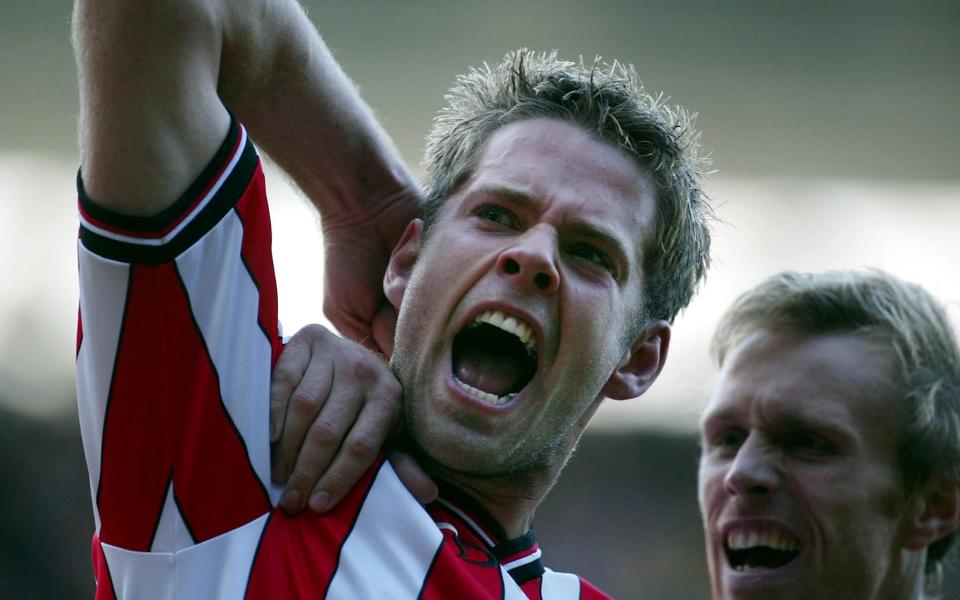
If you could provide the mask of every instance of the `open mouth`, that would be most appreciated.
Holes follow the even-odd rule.
[[[452,352],[452,368],[454,379],[459,386],[474,397],[492,405],[503,405],[521,392],[532,379],[537,369],[537,341],[531,326],[522,320],[498,310],[488,310],[479,315],[454,338]]]
[[[798,539],[781,529],[772,527],[739,528],[730,532],[724,541],[724,550],[729,565],[737,572],[769,570],[780,568],[791,562],[799,555],[802,548]]]

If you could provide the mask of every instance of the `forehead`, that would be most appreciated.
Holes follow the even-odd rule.
[[[546,207],[563,212],[565,217],[578,220],[617,223],[626,232],[637,234],[648,231],[654,221],[656,192],[652,179],[633,158],[615,146],[593,135],[576,125],[552,119],[538,118],[511,123],[496,130],[485,143],[474,171],[464,188],[464,193],[487,189],[514,190],[516,194],[535,199]]]
[[[785,331],[760,330],[745,338],[730,354],[722,369],[703,415],[702,423],[707,424],[712,419],[728,419],[760,426],[770,426],[785,422],[823,423],[842,428],[862,439],[894,439],[899,429],[901,403],[894,375],[895,363],[893,352],[878,341],[856,333],[807,334]]]

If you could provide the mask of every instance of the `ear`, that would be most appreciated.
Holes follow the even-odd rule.
[[[903,534],[903,546],[912,550],[922,550],[960,527],[960,483],[954,478],[944,475],[940,475],[935,477],[914,494],[906,511]]]
[[[627,352],[601,391],[606,397],[617,400],[623,400],[639,396],[645,392],[656,379],[664,366],[669,346],[671,334],[670,326],[666,321],[658,320],[647,325]]]
[[[413,219],[407,226],[392,252],[383,281],[383,287],[385,295],[395,309],[399,312],[403,297],[419,252],[423,223],[421,219]]]

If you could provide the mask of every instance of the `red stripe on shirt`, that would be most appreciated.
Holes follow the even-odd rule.
[[[453,511],[437,502],[428,505],[427,510],[437,524],[446,523],[457,529],[456,533],[447,528],[442,528],[444,540],[440,550],[432,566],[420,596],[421,600],[442,600],[462,590],[484,590],[484,595],[476,595],[478,599],[492,598],[501,599],[504,595],[504,583],[500,563],[489,550],[481,537]]]
[[[83,338],[82,320],[82,316],[81,311],[78,305],[77,326],[77,330],[75,352],[78,356]]]
[[[175,493],[183,518],[198,543],[240,526],[271,510],[266,492],[250,464],[243,441],[231,423],[221,400],[218,378],[192,316],[186,294],[172,264],[153,266],[136,266],[131,269],[128,299],[105,422],[98,506],[102,517],[101,540],[130,550],[149,551],[172,472]]]
[[[244,232],[241,251],[244,263],[248,267],[250,275],[259,291],[258,319],[260,326],[271,343],[271,364],[275,364],[283,348],[278,329],[278,302],[274,268],[271,251],[272,239],[270,220],[267,204],[261,200],[266,196],[265,183],[262,168],[259,164],[245,193],[236,206],[236,210],[243,224]]]
[[[610,596],[609,596],[594,586],[589,582],[583,578],[579,578],[580,584],[580,600],[611,600]]]
[[[97,586],[95,596],[96,600],[116,600],[116,595],[113,586],[109,570],[100,542],[98,535],[94,534],[92,542],[92,551],[93,565]]]
[[[536,542],[529,547],[521,551],[505,557],[501,558],[500,561],[503,564],[507,564],[519,559],[529,556],[535,553],[539,549],[539,545]]]
[[[342,547],[354,525],[376,475],[383,463],[382,458],[370,468],[342,501],[329,513],[317,514],[308,509],[297,515],[288,515],[279,508],[275,508],[267,524],[254,560],[245,597],[250,599],[273,598],[323,598],[336,571]]]
[[[525,595],[531,600],[543,600],[541,592],[542,581],[542,577],[537,577],[526,582],[520,586]]]

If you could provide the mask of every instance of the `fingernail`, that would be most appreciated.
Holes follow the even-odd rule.
[[[321,512],[325,510],[330,501],[330,496],[328,492],[324,491],[316,491],[311,497],[309,501],[310,509],[316,512]]]
[[[283,495],[281,502],[282,508],[287,511],[295,511],[300,509],[302,500],[302,496],[298,491],[288,490]]]

